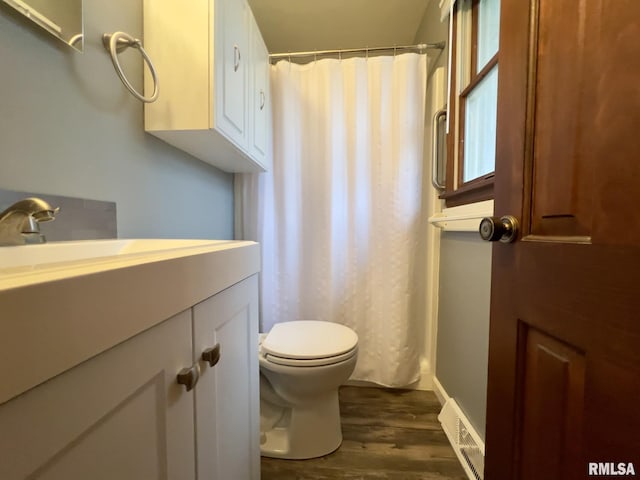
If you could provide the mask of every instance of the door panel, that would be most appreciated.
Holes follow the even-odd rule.
[[[521,361],[522,369],[520,376],[523,381],[523,396],[520,415],[522,419],[522,427],[519,432],[522,458],[520,463],[522,479],[538,480],[542,478],[568,478],[572,469],[580,467],[580,445],[583,416],[582,400],[584,395],[585,358],[583,353],[533,328],[528,328],[523,325],[524,342]]]
[[[585,51],[585,15],[576,14],[576,7],[584,13],[584,2],[560,2],[552,0],[539,0],[539,23],[533,27],[537,34],[533,39],[538,53],[535,69],[535,128],[533,158],[533,203],[532,234],[564,237],[589,235],[591,208],[585,200],[590,190],[591,172],[580,153],[581,143],[581,107],[584,103],[582,84],[583,75],[582,68]]]
[[[490,480],[543,479],[581,479],[587,477],[589,462],[633,462],[637,473],[640,469],[640,320],[640,214],[636,213],[640,198],[640,60],[640,2],[629,0],[528,0],[502,0],[495,201],[495,215],[518,215],[523,226],[519,240],[512,244],[495,244],[493,251],[485,478]]]
[[[631,177],[640,179],[640,163],[627,161],[634,147],[637,154],[638,142],[633,135],[640,120],[640,113],[632,106],[639,101],[637,85],[640,67],[629,59],[638,57],[638,26],[639,4],[631,2],[610,2],[595,0],[575,2],[542,0],[534,2],[530,44],[534,55],[529,66],[531,82],[536,87],[531,91],[533,147],[529,153],[532,157],[532,211],[531,234],[561,237],[600,235],[597,243],[635,243],[640,241],[640,222],[632,222],[621,212],[628,203],[640,201],[640,189],[619,188]],[[621,221],[628,227],[618,235],[611,235],[608,228],[619,226]]]

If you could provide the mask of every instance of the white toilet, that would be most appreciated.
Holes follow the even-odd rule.
[[[338,387],[347,380],[353,371],[356,363],[358,338],[355,332],[346,326],[329,322],[304,320],[275,324],[268,334],[261,334],[259,342],[260,383],[261,451],[262,456],[289,459],[306,459],[326,455],[339,447],[342,441],[338,394]]]

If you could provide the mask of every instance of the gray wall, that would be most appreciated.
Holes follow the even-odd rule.
[[[233,238],[233,177],[182,152],[145,133],[143,125],[143,105],[129,94],[122,85],[101,42],[101,33],[122,30],[142,39],[142,0],[84,0],[85,46],[83,54],[77,53],[0,2],[0,188],[117,202],[119,237]],[[137,52],[131,50],[121,54],[121,62],[131,82],[139,89],[142,84],[142,60]]]
[[[456,400],[483,439],[485,431],[489,322],[490,281],[491,271],[491,244],[481,241],[477,233],[457,232],[443,232],[441,238],[439,302],[437,345],[436,376],[448,394]]]
[[[439,282],[435,375],[449,396],[455,399],[479,434],[484,438],[485,428],[489,322],[491,246],[481,241],[477,233],[455,232],[443,232],[440,237]],[[448,42],[448,21],[440,22],[439,1],[431,0],[415,37],[415,43]],[[428,82],[436,69],[441,66],[448,67],[448,46],[440,54],[430,56]],[[425,155],[430,155],[430,141],[426,141]],[[427,99],[431,98],[430,90],[433,85],[428,85]]]

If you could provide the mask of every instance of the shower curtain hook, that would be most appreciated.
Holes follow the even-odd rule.
[[[340,63],[342,60],[342,51],[340,51],[338,53]]]
[[[314,50],[314,62],[317,62],[317,50]]]
[[[369,49],[367,46],[365,49],[365,59],[368,60],[369,56]]]
[[[393,54],[395,59],[397,53],[397,49],[396,45],[394,45],[393,50],[394,53]]]

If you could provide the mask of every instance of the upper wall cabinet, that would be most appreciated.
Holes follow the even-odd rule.
[[[145,127],[146,131],[212,165],[229,172],[258,172],[271,169],[271,118],[269,86],[268,53],[249,7],[244,0],[195,0],[186,3],[173,0],[144,0],[144,44],[158,71],[160,93],[157,102],[145,104]],[[149,73],[145,68],[145,90],[150,91],[152,85]]]

